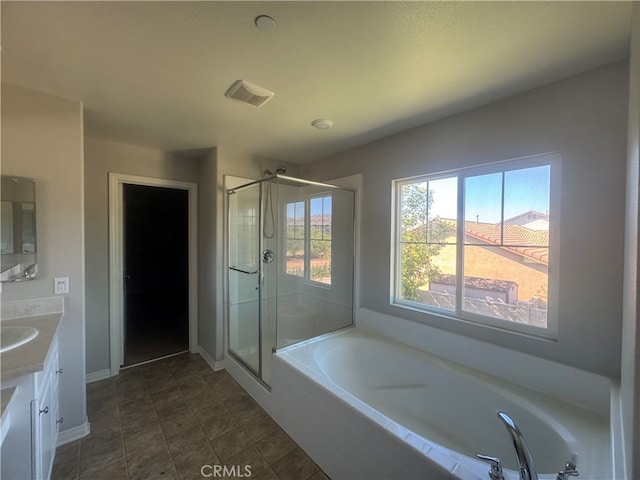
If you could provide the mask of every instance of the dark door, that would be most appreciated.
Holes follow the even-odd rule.
[[[124,280],[124,365],[129,366],[187,350],[189,346],[188,273],[188,191],[159,187],[125,184],[123,192],[124,214]]]

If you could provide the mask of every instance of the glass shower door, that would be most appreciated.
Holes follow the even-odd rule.
[[[260,257],[260,185],[256,184],[229,195],[229,260],[228,267],[229,309],[228,313],[229,319],[228,327],[229,351],[246,365],[259,377],[261,368],[260,361],[261,352],[260,335],[260,284],[261,280]]]

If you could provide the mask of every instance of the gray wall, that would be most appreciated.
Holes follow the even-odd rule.
[[[221,336],[217,332],[222,329],[222,317],[217,318],[216,268],[222,270],[222,262],[216,255],[217,229],[216,225],[217,183],[217,149],[213,149],[199,161],[199,173],[200,183],[198,193],[199,197],[198,220],[198,259],[199,263],[198,278],[198,331],[199,345],[213,361],[221,360],[221,354],[216,353],[217,336]]]
[[[82,426],[86,421],[85,382],[85,314],[83,198],[83,116],[81,103],[9,85],[2,84],[1,139],[2,174],[30,177],[36,181],[37,221],[38,278],[29,282],[3,284],[2,302],[53,296],[53,278],[68,276],[70,280],[70,293],[64,297],[65,311],[59,330],[60,365],[65,373],[60,378],[60,415],[64,417],[63,430]]]
[[[632,33],[630,55],[629,113],[628,130],[627,189],[626,209],[625,262],[622,346],[621,381],[622,423],[626,427],[624,432],[627,478],[640,478],[640,310],[638,289],[640,285],[638,268],[639,248],[638,238],[640,221],[639,201],[640,197],[640,3],[634,3],[632,13]]]
[[[365,308],[424,323],[520,351],[612,377],[620,376],[620,359],[624,216],[624,198],[627,109],[627,62],[619,62],[498,101],[494,103],[376,141],[304,166],[303,174],[320,181],[363,172],[362,260],[360,305]],[[557,341],[542,340],[411,311],[390,305],[391,183],[393,179],[554,151],[561,152],[560,231],[557,274],[559,279],[559,321]]]
[[[198,183],[198,165],[197,160],[178,156],[171,153],[94,138],[85,137],[85,168],[84,172],[85,192],[85,237],[86,259],[86,331],[87,353],[87,372],[92,373],[110,369],[109,323],[109,289],[108,176],[109,172],[163,179]]]

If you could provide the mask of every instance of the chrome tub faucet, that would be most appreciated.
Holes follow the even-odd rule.
[[[533,462],[532,456],[522,434],[513,420],[505,412],[498,412],[497,416],[502,421],[511,437],[516,454],[519,470],[519,480],[538,480],[538,475]],[[491,480],[505,480],[500,458],[478,454],[477,458],[490,464],[491,468],[488,473]],[[570,458],[566,463],[564,469],[557,474],[556,480],[566,480],[570,477],[580,475],[576,468],[577,453],[573,453]]]
[[[504,412],[498,412],[497,416],[502,421],[511,437],[515,450],[519,468],[520,480],[538,480],[538,476],[535,468],[531,454],[521,433],[513,420]]]

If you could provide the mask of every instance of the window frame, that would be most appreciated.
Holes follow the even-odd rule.
[[[458,168],[450,170],[392,180],[391,255],[390,305],[423,313],[427,320],[432,316],[463,323],[546,339],[557,340],[559,303],[558,290],[558,264],[560,209],[560,167],[561,157],[557,152]],[[465,187],[465,179],[470,177],[544,166],[548,165],[550,170],[549,189],[549,231],[547,289],[547,324],[546,328],[483,315],[465,311],[463,307],[464,260],[465,236],[464,228],[458,228],[464,224]],[[449,310],[401,298],[402,263],[401,259],[402,241],[402,209],[401,195],[403,186],[416,183],[433,181],[453,177],[457,178],[457,198],[456,243],[449,243],[456,246],[456,297],[455,310]],[[506,219],[502,216],[502,223]],[[500,206],[504,209],[504,203]]]
[[[318,281],[311,278],[311,242],[318,239],[311,238],[311,201],[318,198],[322,199],[329,197],[333,203],[333,196],[331,192],[322,192],[306,196],[302,199],[298,199],[292,202],[287,202],[284,204],[285,218],[287,218],[287,207],[292,204],[304,202],[304,236],[303,240],[304,246],[304,262],[303,275],[297,275],[287,272],[286,264],[287,262],[287,242],[290,238],[285,235],[283,245],[283,253],[282,257],[285,264],[283,270],[287,276],[297,279],[314,286],[328,289],[331,288],[333,280],[332,275],[330,276],[331,282],[327,283]],[[324,238],[319,240],[330,244],[331,250],[333,247],[332,239],[326,241]]]

